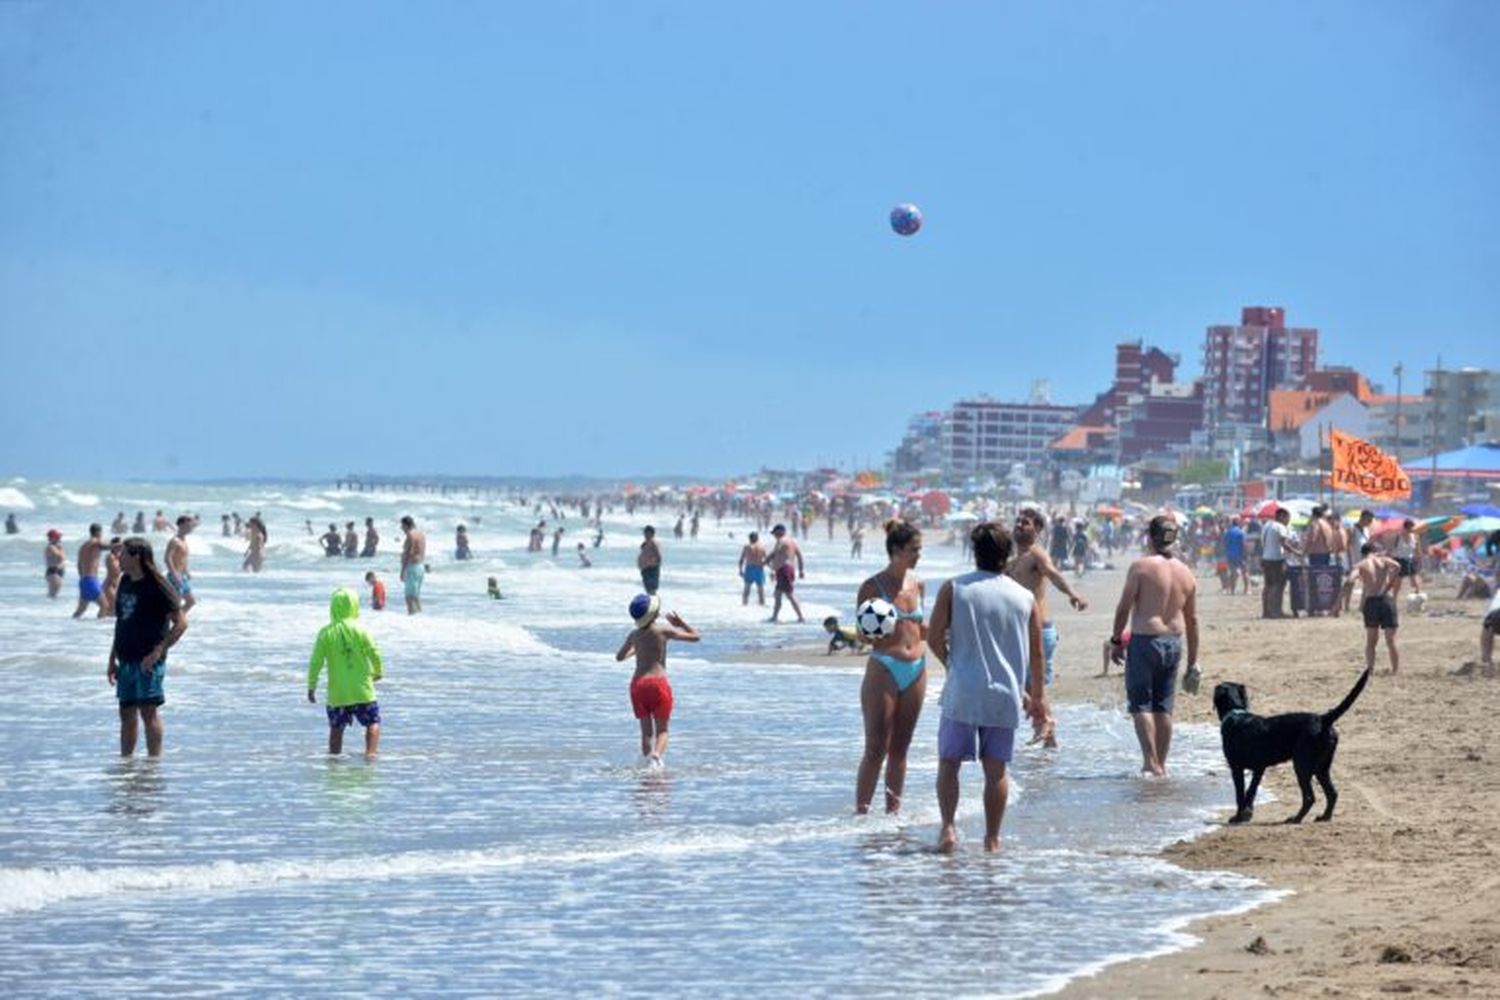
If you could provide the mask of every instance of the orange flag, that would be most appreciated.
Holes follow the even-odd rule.
[[[1333,429],[1331,433],[1332,455],[1332,485],[1334,489],[1357,493],[1378,500],[1408,499],[1411,495],[1411,483],[1396,458],[1385,453],[1371,443]]]

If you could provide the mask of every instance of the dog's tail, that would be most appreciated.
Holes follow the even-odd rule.
[[[1371,675],[1371,668],[1366,668],[1350,692],[1336,707],[1325,713],[1322,717],[1322,723],[1325,728],[1331,725],[1350,709],[1365,687]]]

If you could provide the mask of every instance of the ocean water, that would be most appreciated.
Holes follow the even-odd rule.
[[[1180,727],[1171,782],[1141,781],[1128,717],[1091,706],[1060,706],[1063,750],[1018,752],[1001,855],[983,855],[977,767],[967,768],[957,856],[934,855],[936,683],[916,736],[902,817],[852,817],[853,778],[861,747],[857,668],[736,663],[740,650],[816,641],[819,626],[765,625],[763,609],[740,607],[734,562],[748,525],[705,518],[698,541],[671,538],[672,514],[609,517],[592,569],[579,568],[571,545],[590,536],[574,514],[559,557],[524,551],[532,511],[496,497],[342,494],[330,488],[50,483],[15,480],[0,484],[0,512],[17,511],[24,533],[0,538],[0,676],[13,694],[10,718],[0,730],[0,978],[9,994],[231,993],[823,995],[1000,996],[1039,993],[1110,961],[1182,947],[1181,924],[1198,915],[1255,906],[1271,893],[1233,874],[1184,872],[1153,856],[1163,843],[1202,832],[1228,788],[1213,730]],[[46,528],[61,528],[71,561],[88,522],[159,509],[200,511],[205,523],[191,539],[197,609],[168,666],[165,757],[118,759],[116,703],[104,677],[111,623],[69,619],[77,587],[72,563],[59,600],[46,600],[40,558]],[[372,566],[387,580],[393,610],[361,615],[386,657],[381,757],[327,757],[323,708],[305,703],[305,661],[335,585],[356,587]],[[638,587],[634,550],[648,517],[664,535],[663,599],[706,635],[699,646],[674,646],[668,665],[677,700],[666,767],[642,768],[626,691],[632,670],[612,657],[630,626],[623,609]],[[804,607],[810,622],[848,610],[859,580],[879,567],[873,552],[861,563],[818,531],[808,543]],[[411,512],[430,534],[424,615],[401,615],[396,518]],[[375,561],[326,559],[304,526],[376,517],[384,541]],[[218,515],[261,510],[271,530],[265,573],[241,572],[242,542],[219,536]],[[959,568],[957,550],[930,538],[921,571],[930,589]],[[456,524],[467,523],[477,559],[455,563],[450,546]],[[1061,669],[1093,669],[1094,643],[1077,642]],[[506,601],[485,599],[487,576],[499,577]]]

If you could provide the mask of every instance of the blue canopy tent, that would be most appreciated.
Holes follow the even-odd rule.
[[[1401,464],[1408,477],[1414,480],[1433,478],[1479,480],[1500,480],[1500,442],[1489,442],[1430,456],[1403,459]]]

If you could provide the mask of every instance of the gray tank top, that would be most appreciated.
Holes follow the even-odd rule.
[[[953,579],[949,661],[941,701],[942,716],[967,724],[1011,728],[1019,727],[1029,656],[1029,622],[1035,603],[1031,592],[1004,574],[976,571]]]

